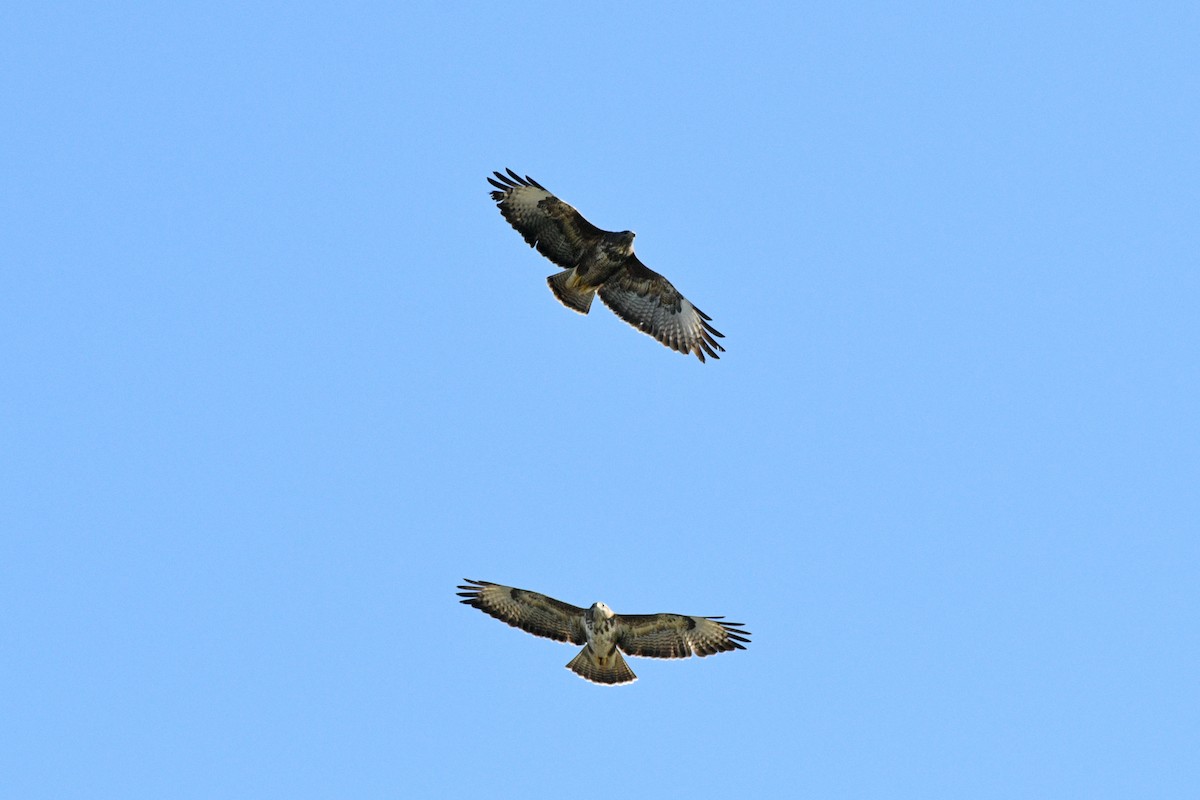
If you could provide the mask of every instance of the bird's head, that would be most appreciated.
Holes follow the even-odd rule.
[[[594,618],[599,617],[605,619],[609,619],[615,616],[615,612],[603,602],[597,602],[592,605],[591,610]]]
[[[633,241],[636,234],[631,231],[623,231],[615,233],[609,233],[605,235],[603,246],[607,251],[615,257],[627,257],[633,253]]]

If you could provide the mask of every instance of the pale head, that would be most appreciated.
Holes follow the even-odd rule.
[[[609,619],[615,616],[615,612],[603,602],[597,602],[592,605],[590,609],[593,618]]]

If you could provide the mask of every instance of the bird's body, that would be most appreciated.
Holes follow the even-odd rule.
[[[513,626],[535,635],[585,646],[566,667],[589,681],[611,685],[633,682],[637,678],[621,654],[660,658],[685,658],[692,655],[705,656],[720,652],[744,649],[750,635],[739,623],[725,622],[722,617],[699,617],[674,614],[618,615],[604,603],[598,601],[586,610],[538,593],[492,583],[467,579],[467,585],[459,585],[461,601]]]
[[[611,684],[626,683],[636,680],[636,676],[625,661],[617,646],[618,625],[614,613],[604,603],[596,602],[584,612],[584,626],[587,644],[566,667],[592,682]]]
[[[709,324],[710,318],[685,299],[667,279],[642,264],[633,251],[633,231],[609,232],[592,225],[574,208],[558,198],[527,176],[523,178],[510,169],[507,176],[498,172],[488,180],[497,190],[490,193],[505,219],[522,235],[526,242],[564,270],[547,278],[554,295],[567,307],[586,315],[596,294],[622,319],[676,351],[695,354],[702,362],[723,350],[714,337],[724,336]]]
[[[596,291],[623,268],[633,253],[633,232],[626,231],[618,233],[607,232],[590,246],[582,250],[580,258],[576,266],[551,276],[547,280],[556,297],[566,306],[582,313],[588,313]]]

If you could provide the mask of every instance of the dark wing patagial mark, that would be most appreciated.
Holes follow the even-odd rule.
[[[522,177],[509,168],[507,175],[497,172],[486,180],[499,191],[489,193],[504,217],[523,237],[525,241],[554,263],[565,268],[574,267],[588,250],[604,235],[605,231],[591,224],[574,208],[553,195],[529,176]]]
[[[482,581],[464,579],[469,585],[460,585],[458,595],[466,599],[460,601],[504,622],[534,635],[581,645],[586,643],[586,634],[583,624],[583,609],[538,593]]]
[[[671,614],[652,614],[648,615],[618,615],[622,630],[616,642],[621,650],[629,655],[659,658],[683,658],[695,655],[702,657],[721,652],[744,649],[744,643],[749,643],[750,632],[743,630],[741,623],[725,622],[723,617],[702,617]]]

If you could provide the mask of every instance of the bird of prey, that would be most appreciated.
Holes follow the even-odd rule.
[[[546,279],[558,300],[570,309],[586,315],[597,291],[606,305],[623,320],[668,347],[685,354],[693,353],[704,363],[706,354],[716,360],[724,349],[714,338],[724,336],[709,324],[711,318],[690,303],[667,279],[645,266],[633,252],[634,231],[609,232],[592,225],[576,210],[527,176],[523,178],[509,168],[507,176],[496,171],[487,181],[498,190],[490,192],[504,218],[539,252],[564,270]]]
[[[688,616],[666,613],[639,615],[616,614],[605,603],[597,602],[586,610],[538,593],[482,581],[465,579],[468,585],[459,585],[461,602],[474,607],[510,625],[535,635],[585,646],[566,667],[587,680],[601,684],[620,684],[634,682],[637,678],[622,655],[662,658],[683,658],[744,649],[751,633],[742,629],[742,623],[725,622],[723,617]]]

